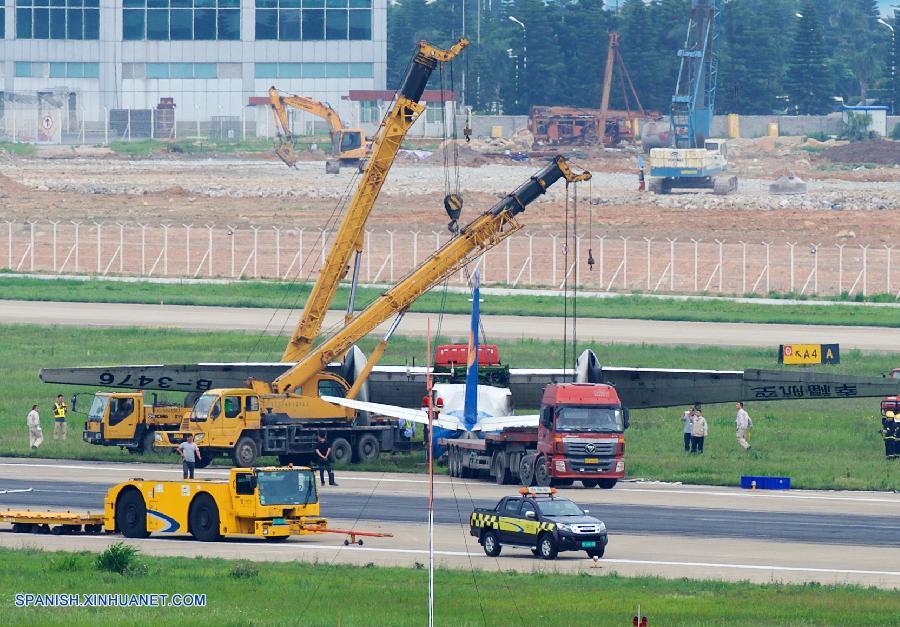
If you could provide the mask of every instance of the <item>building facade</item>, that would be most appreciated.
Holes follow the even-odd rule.
[[[227,118],[245,120],[251,97],[264,95],[271,84],[286,92],[303,94],[329,103],[344,116],[352,112],[346,97],[351,90],[386,88],[386,0],[4,0],[0,14],[0,81],[2,85],[4,128],[10,128],[10,114],[19,114],[19,128],[51,126],[50,131],[68,132],[87,123],[108,123],[111,111],[155,109],[163,98],[179,123]]]

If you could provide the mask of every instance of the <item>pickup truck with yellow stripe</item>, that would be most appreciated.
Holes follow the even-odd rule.
[[[470,534],[477,537],[487,556],[494,557],[499,555],[503,545],[530,548],[533,554],[547,560],[555,559],[560,551],[586,551],[589,557],[602,557],[608,542],[606,525],[569,499],[557,498],[553,488],[530,487],[520,489],[520,496],[503,497],[493,509],[476,508],[470,516]]]

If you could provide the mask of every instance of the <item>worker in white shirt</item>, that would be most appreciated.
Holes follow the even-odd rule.
[[[736,419],[736,433],[737,441],[744,450],[748,450],[752,448],[747,439],[748,430],[752,428],[753,425],[752,420],[747,411],[745,410],[743,402],[737,402],[736,405],[737,410]]]
[[[685,410],[682,417],[683,425],[683,443],[685,452],[690,452],[692,435],[692,424],[694,412],[693,408]]]
[[[43,435],[40,422],[40,417],[38,411],[38,405],[34,404],[27,415],[26,422],[29,432],[29,436],[31,449],[37,449],[43,442]]]
[[[691,453],[701,454],[703,453],[705,438],[708,434],[708,425],[706,420],[699,409],[695,408],[693,412],[692,429]]]

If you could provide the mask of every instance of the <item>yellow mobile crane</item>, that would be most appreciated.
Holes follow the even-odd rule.
[[[356,255],[350,301],[348,305],[348,318],[352,315],[363,242],[365,225],[404,138],[425,108],[419,101],[433,70],[439,62],[448,62],[458,55],[468,44],[468,39],[462,38],[447,50],[440,50],[421,40],[403,83],[376,134],[364,173],[337,232],[333,244],[307,301],[299,323],[282,357],[282,361],[300,361],[309,351],[313,340],[320,333],[324,318],[341,280],[348,273],[350,257],[355,250]]]
[[[207,460],[214,455],[229,454],[237,466],[250,467],[259,455],[278,455],[281,463],[302,463],[312,456],[316,429],[324,430],[337,460],[348,460],[355,450],[357,458],[366,459],[379,444],[371,426],[351,426],[356,414],[350,409],[337,407],[323,400],[321,396],[355,397],[372,367],[379,359],[405,311],[419,296],[520,229],[516,216],[558,180],[563,179],[570,183],[590,179],[590,172],[576,174],[562,157],[558,158],[493,207],[460,230],[458,234],[312,352],[272,382],[249,380],[249,388],[213,389],[200,396],[184,426],[188,428],[177,432],[156,432],[157,442],[162,446],[175,446],[191,433]],[[395,313],[397,317],[352,386],[337,375],[327,371],[326,366]]]
[[[288,167],[295,167],[298,157],[294,151],[292,134],[286,107],[290,107],[310,113],[324,119],[330,126],[331,147],[333,159],[326,160],[326,172],[331,173],[338,173],[341,165],[361,166],[368,155],[369,148],[362,130],[358,128],[347,128],[336,111],[329,105],[303,95],[284,95],[273,85],[268,91],[278,135],[278,142],[275,153]]]

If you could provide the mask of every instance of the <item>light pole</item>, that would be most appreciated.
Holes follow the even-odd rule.
[[[522,27],[523,33],[523,74],[527,67],[527,30],[525,24],[514,16],[511,15],[507,17],[511,21],[517,24]]]
[[[897,93],[896,83],[897,45],[895,28],[885,20],[882,18],[878,18],[878,23],[886,27],[890,30],[892,35],[891,56],[891,85],[895,93],[895,98]],[[900,107],[900,103],[894,102],[894,111],[896,112]],[[895,19],[899,12],[896,8],[895,11]]]

